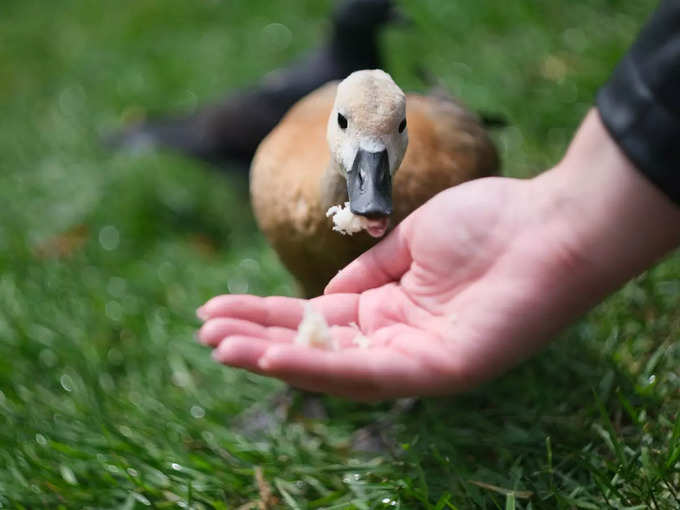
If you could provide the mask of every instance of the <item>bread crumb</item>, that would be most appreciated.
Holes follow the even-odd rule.
[[[295,343],[302,346],[324,349],[335,348],[329,328],[323,316],[318,312],[314,308],[310,303],[306,303],[305,305],[303,318],[298,327]]]
[[[357,332],[356,336],[352,339],[352,343],[360,348],[364,349],[370,347],[372,341],[367,337],[363,335],[357,323],[355,322],[350,322],[349,326],[353,328]]]
[[[332,217],[333,223],[334,223],[333,230],[338,232],[344,235],[347,234],[351,235],[364,229],[367,224],[367,220],[363,216],[359,216],[352,213],[349,206],[349,202],[345,202],[344,205],[338,205],[330,207],[326,213],[326,217]]]
[[[371,344],[371,340],[367,337],[362,334],[363,333],[358,333],[352,340],[353,344],[354,344],[360,348],[363,349],[369,348]]]

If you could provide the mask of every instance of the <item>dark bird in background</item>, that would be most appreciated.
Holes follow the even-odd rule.
[[[451,99],[451,93],[437,75],[433,73],[423,65],[419,65],[414,68],[414,73],[423,83],[429,87],[428,94],[430,96],[439,98],[446,101]],[[501,113],[485,111],[476,111],[476,115],[483,127],[490,130],[494,129],[508,127],[508,122],[506,116]]]
[[[246,169],[259,144],[294,103],[307,94],[330,81],[343,79],[356,70],[382,68],[378,42],[379,29],[391,22],[404,22],[405,18],[391,0],[346,0],[337,6],[333,13],[330,37],[323,46],[288,66],[275,71],[253,86],[235,93],[219,104],[208,106],[188,115],[152,120],[131,127],[111,137],[108,141],[110,145],[119,148],[168,148],[222,167],[230,163],[242,164]]]

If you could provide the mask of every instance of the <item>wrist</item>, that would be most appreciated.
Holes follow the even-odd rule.
[[[605,129],[596,110],[591,110],[579,129],[564,158],[555,168],[533,179],[531,183],[535,196],[540,196],[544,216],[570,259],[571,285],[578,285],[581,293],[586,288],[593,304],[648,267],[680,243],[680,207],[673,203],[631,164]]]

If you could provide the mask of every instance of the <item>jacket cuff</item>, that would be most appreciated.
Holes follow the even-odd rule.
[[[606,85],[599,90],[596,102],[604,125],[622,150],[641,172],[649,178],[655,185],[675,202],[680,205],[680,119],[677,113],[668,110],[655,96],[640,75],[630,54],[621,61],[614,74]]]

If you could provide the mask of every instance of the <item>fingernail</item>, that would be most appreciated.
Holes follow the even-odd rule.
[[[221,341],[221,342],[214,350],[212,354],[213,358],[218,361],[225,364],[230,364],[239,357],[234,358],[235,353],[238,352],[238,349],[234,350],[234,346],[232,342],[228,341],[230,340],[226,338]]]
[[[204,340],[202,334],[202,329],[200,329],[196,331],[194,335],[197,342],[203,345],[208,345]]]
[[[231,349],[229,349],[229,345],[227,342],[223,342],[218,348],[214,349],[212,353],[213,359],[222,363],[229,363],[230,359]]]
[[[200,307],[196,310],[196,316],[200,319],[204,321],[209,319],[210,317],[204,306]]]
[[[337,277],[333,277],[327,284],[324,289],[323,292],[324,295],[329,294],[329,289],[331,289],[333,285],[333,283],[336,278]]]
[[[259,359],[257,363],[259,368],[262,370],[266,371],[270,369],[271,367],[271,359],[265,355]]]

